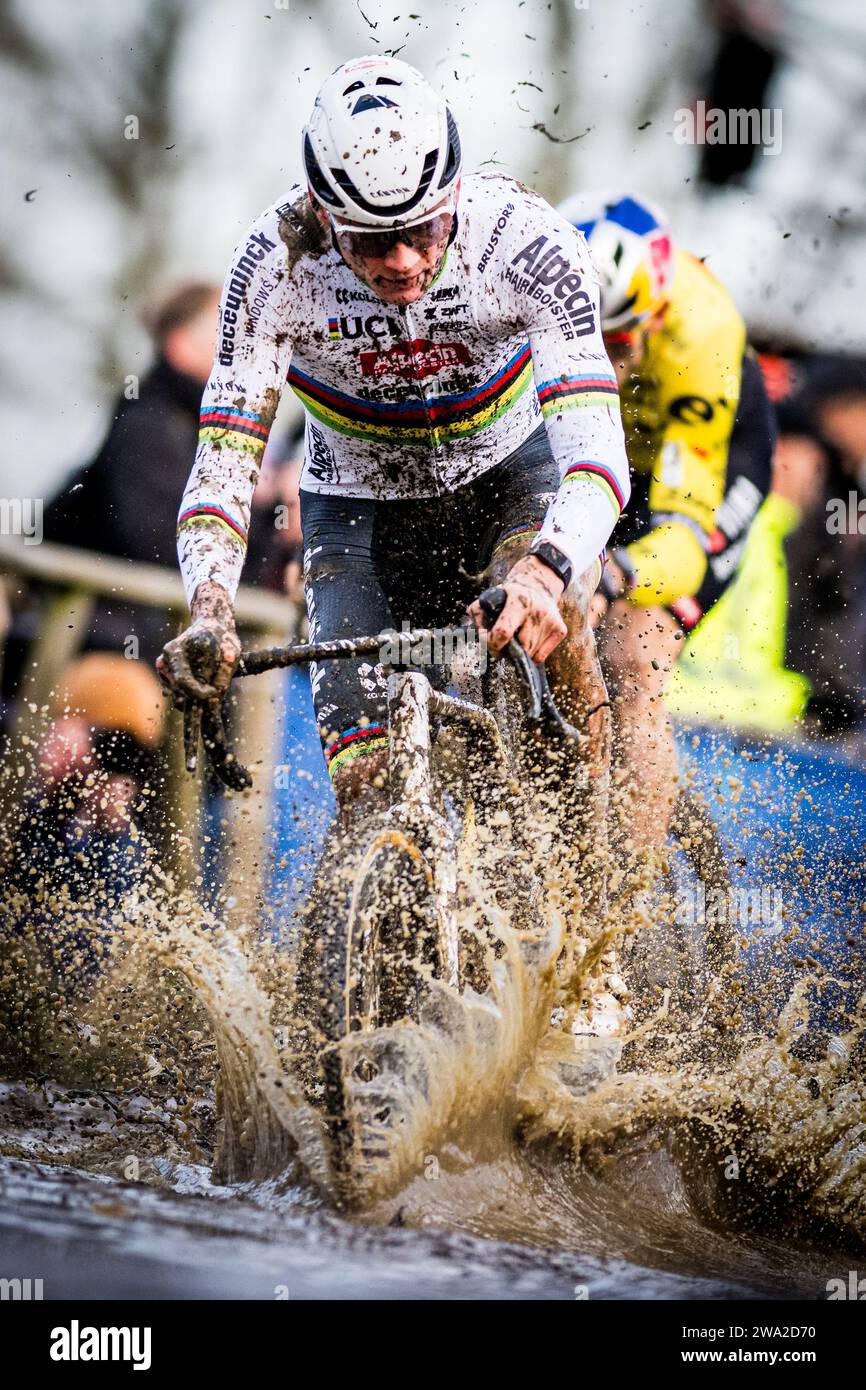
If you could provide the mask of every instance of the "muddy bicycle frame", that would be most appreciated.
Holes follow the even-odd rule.
[[[389,769],[392,780],[392,802],[430,803],[430,718],[454,723],[487,737],[496,762],[504,765],[506,756],[499,727],[493,713],[484,707],[434,689],[427,677],[417,670],[392,671],[388,678],[389,740]],[[443,629],[417,629],[407,633],[383,632],[373,636],[288,645],[242,652],[234,677],[246,677],[289,666],[379,654],[397,638],[408,648],[438,640],[458,642],[466,637],[464,626]],[[188,698],[183,701],[186,770],[196,771],[198,743],[201,736],[212,771],[229,787],[238,791],[252,786],[252,777],[227,746],[220,701],[207,705]],[[528,723],[576,744],[587,738],[562,717],[551,694],[544,665],[533,662],[516,636],[511,638],[501,653],[515,668],[524,691],[524,717]],[[479,600],[488,626],[492,626],[504,606],[506,595],[500,587],[484,591]],[[215,643],[208,634],[194,648],[189,663],[204,673],[215,660]]]
[[[456,986],[459,976],[459,948],[456,909],[458,832],[449,824],[435,789],[431,752],[434,726],[458,726],[484,746],[486,770],[493,781],[505,782],[508,771],[508,755],[497,719],[490,708],[436,689],[421,670],[392,669],[387,678],[390,834],[400,838],[401,848],[412,856],[419,854],[432,887],[447,980]],[[243,652],[235,675],[245,677],[293,665],[379,654],[397,635],[385,631],[375,636],[317,642]],[[252,778],[228,747],[219,704],[205,708],[188,701],[184,707],[184,735],[187,769],[195,771],[199,736],[214,773],[228,786],[239,791],[252,785]],[[562,718],[551,695],[544,667],[532,661],[517,638],[512,637],[501,653],[518,673],[523,694],[523,718],[526,724],[578,744],[586,737]],[[434,639],[458,642],[467,635],[464,626],[440,630],[421,629],[398,635],[406,650]],[[483,592],[479,600],[488,625],[492,626],[504,606],[506,594],[500,587]],[[213,656],[213,649],[205,647],[192,657],[203,671]]]

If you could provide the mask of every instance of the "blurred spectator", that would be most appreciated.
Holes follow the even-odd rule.
[[[53,720],[38,744],[32,778],[21,811],[14,852],[6,873],[9,887],[20,896],[22,919],[36,928],[57,964],[72,978],[89,972],[108,940],[112,922],[141,867],[153,831],[159,833],[162,804],[147,793],[160,781],[158,750],[164,734],[166,704],[156,677],[146,666],[114,654],[92,652],[71,663],[53,700]],[[60,890],[75,910],[59,914],[50,900]]]
[[[778,28],[781,18],[777,6],[770,4],[744,4],[734,0],[715,0],[708,8],[708,27],[717,31],[715,51],[706,82],[705,99],[707,108],[725,110],[762,108],[768,105],[767,93],[778,59]],[[758,156],[758,147],[750,142],[726,141],[702,144],[699,172],[702,182],[718,185],[742,179]]]
[[[89,970],[107,937],[107,927],[133,883],[149,845],[159,849],[166,833],[164,798],[153,793],[164,788],[165,703],[152,663],[172,629],[172,620],[159,608],[98,600],[83,645],[86,653],[71,663],[62,677],[50,728],[39,742],[33,779],[25,797],[9,878],[26,905],[26,916],[66,961],[75,957]],[[146,316],[156,349],[156,361],[133,398],[120,400],[109,434],[95,459],[72,476],[46,510],[43,535],[48,541],[165,567],[176,575],[176,515],[196,451],[201,395],[212,365],[219,296],[213,285],[189,284],[165,298]],[[300,479],[304,428],[270,440],[252,507],[245,581],[299,597],[301,585]],[[32,592],[27,606],[19,608],[17,639],[9,647],[14,658],[3,682],[7,699],[14,694],[30,640],[41,618],[38,592]],[[87,922],[62,933],[40,906],[50,884],[62,885]],[[216,886],[222,789],[209,789],[207,801],[212,830],[208,877]]]
[[[861,493],[866,493],[866,361],[855,359],[844,360],[819,364],[812,376],[809,390],[814,406],[818,428],[822,437],[838,454],[843,472],[859,489]]]
[[[176,574],[176,518],[196,450],[201,395],[211,369],[218,318],[219,289],[206,283],[191,283],[174,290],[145,312],[145,320],[156,347],[156,364],[142,380],[136,399],[121,398],[109,434],[95,459],[73,475],[46,509],[44,539],[134,560],[163,565]],[[150,665],[173,632],[168,616],[157,609],[102,600],[96,608],[85,647],[131,652]],[[267,493],[261,498],[256,494],[250,528],[246,581],[281,589],[280,540],[267,512]]]
[[[827,734],[865,725],[866,719],[866,515],[861,535],[858,506],[866,496],[866,364],[855,359],[803,358],[786,364],[787,379],[778,401],[780,437],[774,468],[774,489],[789,498],[802,512],[802,524],[786,543],[790,580],[790,605],[788,629],[788,664],[808,676],[813,688],[808,710]],[[834,522],[841,510],[844,520],[841,526]]]
[[[108,435],[95,459],[75,472],[47,507],[43,523],[45,540],[141,562],[163,566],[176,576],[176,517],[196,450],[201,395],[211,368],[218,316],[218,289],[207,283],[189,283],[166,295],[144,314],[156,350],[156,361],[131,398],[120,398]],[[269,446],[274,474],[254,495],[245,581],[284,592],[286,564],[299,558],[300,531],[290,520],[298,503],[294,456],[298,446],[297,431],[286,443]],[[97,600],[82,649],[110,650],[152,665],[164,642],[173,635],[176,623],[161,609],[105,599]],[[30,642],[41,618],[35,590],[25,602],[18,602],[3,673],[3,708],[8,715]]]
[[[183,285],[151,308],[145,316],[157,353],[153,368],[140,382],[137,398],[120,400],[108,435],[96,458],[73,475],[46,509],[44,533],[47,540],[176,569],[175,527],[178,508],[195,453],[201,395],[211,368],[217,323],[218,289],[204,282]],[[86,646],[121,651],[132,635],[138,639],[137,655],[150,664],[172,632],[166,615],[157,610],[102,600],[96,608]]]

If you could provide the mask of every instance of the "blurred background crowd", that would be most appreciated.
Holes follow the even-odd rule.
[[[846,743],[860,750],[866,728],[866,14],[860,0],[416,0],[410,14],[376,0],[1,0],[6,231],[1,257],[5,330],[0,336],[2,709],[5,750],[26,734],[30,679],[52,613],[56,630],[71,631],[39,734],[38,755],[26,793],[40,829],[18,846],[18,880],[33,879],[83,839],[122,840],[134,860],[136,827],[158,822],[159,808],[140,796],[165,773],[166,710],[153,673],[153,657],[179,624],[177,603],[118,598],[115,585],[76,608],[71,598],[81,551],[176,574],[175,514],[194,455],[199,400],[210,367],[219,286],[234,245],[259,211],[300,178],[299,132],[323,76],[348,56],[397,51],[447,94],[461,125],[467,167],[511,172],[557,203],[586,186],[637,190],[667,208],[678,242],[704,259],[727,287],[749,323],[780,425],[773,490],[790,502],[787,534],[759,534],[721,611],[694,638],[671,695],[673,710],[699,721],[723,716],[747,727]],[[246,584],[285,597],[285,632],[301,593],[298,489],[304,426],[288,392],[275,425],[256,496]],[[683,112],[756,108],[781,113],[774,150],[674,136]],[[309,755],[305,698],[300,688],[287,691],[291,711],[282,757]],[[39,499],[41,546],[16,543],[14,500]],[[27,551],[67,547],[67,563],[39,567]],[[102,777],[100,798],[83,796],[95,767]],[[58,594],[72,621],[57,625]]]

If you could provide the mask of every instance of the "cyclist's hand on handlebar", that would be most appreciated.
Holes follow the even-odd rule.
[[[236,632],[213,618],[201,618],[192,622],[188,628],[176,638],[166,643],[156,663],[157,669],[164,682],[176,693],[203,702],[211,702],[221,699],[227,691],[241,654],[241,644]]]
[[[558,601],[563,591],[562,581],[551,569],[533,556],[525,556],[514,565],[500,585],[506,593],[507,599],[501,614],[488,634],[489,646],[495,654],[516,634],[530,657],[538,662],[544,661],[567,634],[567,628],[558,607]],[[478,628],[484,628],[484,618],[479,604],[477,600],[469,607],[469,613]]]
[[[161,677],[174,693],[204,702],[220,701],[228,689],[241,655],[241,643],[236,632],[230,598],[220,586],[210,583],[200,585],[193,599],[192,610],[193,621],[183,633],[166,644],[156,664]]]

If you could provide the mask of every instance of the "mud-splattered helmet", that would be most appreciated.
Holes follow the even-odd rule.
[[[312,196],[330,215],[348,222],[384,229],[409,226],[425,219],[455,191],[462,161],[457,127],[449,107],[415,68],[395,58],[371,56],[348,61],[327,79],[317,96],[313,112],[303,134],[303,161]]]

